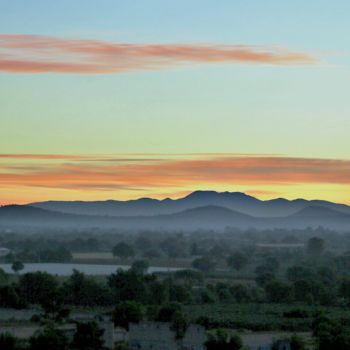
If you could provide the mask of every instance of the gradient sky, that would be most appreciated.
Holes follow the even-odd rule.
[[[240,190],[260,197],[317,198],[350,203],[350,62],[350,41],[350,1],[229,0],[225,1],[187,0],[168,1],[160,0],[41,1],[35,0],[26,1],[0,0],[0,203],[25,202],[48,199],[93,199],[178,196],[195,189]]]

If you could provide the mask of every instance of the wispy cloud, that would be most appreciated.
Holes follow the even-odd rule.
[[[230,63],[265,64],[276,65],[305,64],[312,64],[316,62],[315,58],[307,53],[290,51],[282,48],[244,45],[194,44],[145,44],[123,43],[94,40],[87,40],[67,39],[38,35],[10,34],[0,34],[0,71],[11,73],[61,73],[94,74],[119,73],[142,70],[155,70],[174,67],[181,64]]]
[[[8,163],[4,159],[0,163],[0,188],[46,187],[48,188],[91,191],[96,190],[113,191],[117,189],[134,190],[149,190],[162,188],[166,191],[177,189],[177,191],[193,186],[201,186],[206,187],[219,184],[223,186],[242,185],[256,186],[266,185],[327,184],[350,185],[350,160],[298,158],[271,156],[203,156],[183,158],[172,158],[164,156],[162,160],[149,158],[145,160],[138,157],[134,159],[129,154],[124,157],[117,156],[114,162],[108,157],[91,157],[91,162],[85,162],[90,158],[82,155],[80,159],[76,156],[70,160],[57,158],[55,162],[51,162],[36,164],[35,157],[29,165]],[[109,159],[105,163],[103,159]],[[15,160],[18,155],[14,155]],[[48,155],[47,159],[52,159]]]

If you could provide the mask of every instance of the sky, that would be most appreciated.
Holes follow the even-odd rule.
[[[350,204],[350,88],[350,42],[349,1],[251,0],[176,0],[98,0],[25,1],[0,0],[0,204],[23,203],[44,200],[89,200],[180,197],[193,190],[241,191],[265,199],[276,197],[322,199]]]

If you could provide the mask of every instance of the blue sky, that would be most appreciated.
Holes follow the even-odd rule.
[[[216,1],[114,0],[86,1],[74,0],[46,1],[8,1],[0,0],[0,34],[17,34],[25,39],[30,35],[68,40],[74,39],[104,41],[109,43],[144,44],[173,44],[229,46],[244,45],[248,47],[279,48],[316,57],[316,64],[267,64],[240,62],[197,62],[163,68],[100,74],[35,73],[11,72],[3,68],[0,73],[0,153],[63,154],[169,153],[217,153],[276,154],[285,157],[294,157],[348,160],[350,145],[348,133],[350,129],[349,87],[350,75],[349,66],[350,2],[344,0],[278,1],[244,0]],[[297,194],[294,187],[289,193]],[[0,54],[7,55],[7,49]]]

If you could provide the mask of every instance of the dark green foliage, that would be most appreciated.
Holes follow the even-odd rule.
[[[26,302],[30,304],[45,304],[51,300],[55,300],[58,296],[58,287],[59,285],[57,279],[53,276],[47,273],[43,272],[37,272],[33,273],[27,273],[22,276],[19,281],[19,290],[21,298]]]
[[[295,265],[287,269],[286,276],[288,280],[294,282],[298,280],[309,280],[315,277],[315,273],[314,272],[311,268],[304,266],[299,265]]]
[[[156,280],[152,281],[148,281],[147,286],[146,303],[152,305],[160,305],[165,303],[169,301],[169,296],[170,292],[169,289],[169,285]]]
[[[181,304],[177,303],[170,303],[162,306],[158,311],[158,313],[155,320],[161,322],[171,322],[174,316],[177,312],[183,312],[183,308]]]
[[[97,283],[95,279],[91,277],[88,277],[84,274],[76,270],[74,270],[72,275],[69,278],[64,284],[62,288],[62,292],[64,295],[64,300],[66,304],[74,305],[89,306],[104,305],[108,305],[112,303],[112,297],[111,293],[107,288],[107,287]]]
[[[265,290],[267,298],[268,301],[272,303],[287,303],[292,301],[293,299],[293,288],[291,284],[278,280],[272,280],[265,285]]]
[[[181,339],[185,336],[189,323],[188,319],[184,312],[181,310],[177,310],[174,314],[171,321],[171,327],[170,327],[175,333],[176,340],[177,339]]]
[[[167,238],[163,241],[160,243],[160,247],[162,250],[169,258],[174,259],[186,255],[186,251],[187,249],[186,244],[182,237],[181,236],[177,236],[175,237],[171,237]]]
[[[14,308],[16,309],[25,307],[25,303],[21,300],[16,290],[13,285],[8,285],[10,286],[6,286],[0,287],[0,307],[9,308]]]
[[[128,244],[124,242],[120,242],[114,246],[112,252],[114,256],[121,258],[129,258],[133,256],[134,256],[135,253],[133,247]]]
[[[12,335],[8,333],[4,333],[0,334],[0,349],[3,350],[18,350],[22,349],[22,348],[18,339]]]
[[[158,310],[158,314],[156,315],[155,320],[161,322],[171,322],[171,328],[175,333],[177,339],[181,339],[185,333],[189,323],[188,318],[184,311],[182,304],[178,303],[171,303],[164,305]]]
[[[280,304],[255,304],[251,303],[243,304],[213,304],[190,306],[185,307],[187,313],[190,317],[191,322],[203,324],[206,328],[213,329],[218,328],[249,329],[255,331],[268,331],[277,330],[300,331],[310,331],[312,322],[312,307],[307,308],[311,316],[305,318],[284,316],[284,313],[289,311],[295,309],[295,306],[284,305]],[[332,315],[332,317],[343,317],[348,314],[345,309],[341,315],[337,309]]]
[[[211,257],[203,257],[195,259],[192,263],[192,266],[197,269],[203,271],[201,272],[206,272],[210,271],[214,269],[216,265],[214,261]]]
[[[290,341],[290,346],[291,350],[306,350],[306,345],[304,339],[299,336],[295,334],[293,335],[292,335],[289,341]]]
[[[138,260],[132,263],[131,270],[137,273],[141,274],[145,274],[147,271],[149,267],[149,262],[146,260]]]
[[[115,325],[123,328],[128,329],[129,322],[130,323],[137,323],[141,321],[143,319],[144,315],[143,308],[142,304],[132,301],[129,301],[118,304],[113,311],[113,321]]]
[[[129,347],[127,342],[117,342],[115,345],[114,350],[129,350]]]
[[[248,256],[240,252],[236,252],[230,256],[227,260],[227,265],[231,268],[239,271],[243,269],[247,266],[249,261]]]
[[[238,334],[230,335],[224,330],[220,329],[218,329],[214,334],[210,334],[208,339],[205,345],[207,350],[239,350],[242,348],[243,344],[241,339]]]
[[[284,317],[291,318],[309,318],[311,315],[309,310],[304,308],[295,308],[297,309],[292,309],[284,312],[283,315]]]
[[[340,284],[339,289],[340,296],[344,298],[349,305],[350,303],[350,276],[344,276]]]
[[[24,266],[22,262],[18,260],[17,260],[13,262],[11,267],[12,269],[15,273],[19,272],[19,271],[24,269]]]
[[[29,340],[30,345],[28,350],[64,350],[68,349],[68,341],[63,332],[60,330],[52,326],[48,326],[43,329],[35,333]]]
[[[0,268],[0,287],[7,284],[8,282],[8,275],[3,271],[4,270]]]
[[[244,284],[235,284],[230,287],[230,292],[234,298],[236,302],[240,303],[249,302],[251,299],[251,294],[249,288]]]
[[[261,287],[263,287],[267,285],[267,284],[275,279],[275,275],[273,273],[265,272],[264,273],[258,274],[255,279],[256,283]]]
[[[324,252],[325,246],[325,241],[322,239],[318,237],[313,237],[309,239],[307,245],[307,250],[308,254],[315,257],[315,256],[319,256]]]
[[[108,275],[108,285],[111,289],[114,295],[115,302],[128,301],[142,301],[146,298],[146,294],[145,277],[131,270],[128,271],[118,270],[116,274]]]
[[[222,303],[226,303],[231,302],[233,301],[233,297],[231,293],[230,286],[228,283],[220,282],[215,285],[215,292],[219,301]]]
[[[349,329],[345,327],[338,321],[332,320],[328,318],[323,315],[319,315],[313,323],[313,333],[315,337],[316,335],[319,350],[328,350],[333,349],[342,350],[346,350],[350,349],[350,333]]]
[[[205,288],[201,293],[201,303],[206,304],[212,304],[216,302],[216,296],[215,292],[211,289],[209,288]]]
[[[102,338],[104,331],[99,328],[97,323],[93,321],[89,322],[78,323],[76,332],[75,332],[71,346],[72,349],[77,350],[99,350],[103,349],[103,342]]]
[[[189,303],[191,300],[191,294],[190,290],[183,285],[177,284],[170,282],[168,286],[169,292],[169,301],[172,302],[177,302],[185,304]]]

